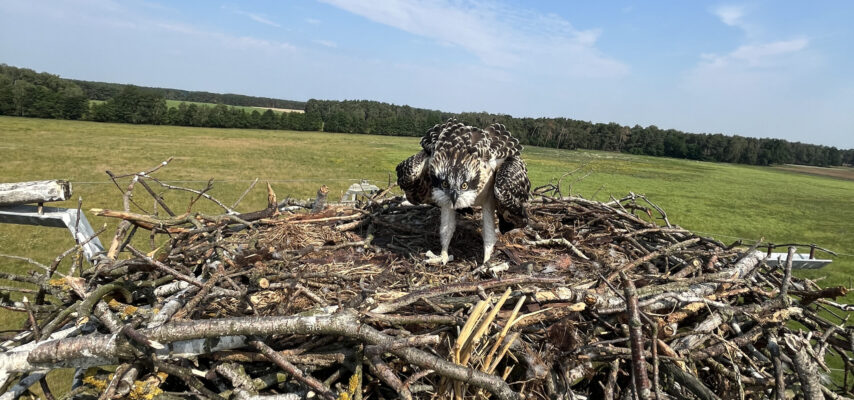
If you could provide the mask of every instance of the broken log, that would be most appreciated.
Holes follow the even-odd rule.
[[[0,206],[42,203],[68,200],[71,196],[72,192],[72,187],[70,182],[63,180],[45,180],[41,181],[35,181],[11,183],[0,183]]]

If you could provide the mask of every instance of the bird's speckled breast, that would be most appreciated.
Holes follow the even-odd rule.
[[[479,170],[481,178],[478,185],[477,192],[478,193],[474,203],[475,206],[482,206],[486,200],[493,196],[493,187],[495,172],[499,166],[503,163],[504,159],[495,159],[487,161],[483,160],[479,164]],[[488,179],[483,179],[483,177],[488,177]]]

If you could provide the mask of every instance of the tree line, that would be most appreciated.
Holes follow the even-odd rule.
[[[420,136],[434,125],[455,118],[471,125],[483,127],[496,122],[504,124],[523,144],[564,149],[582,149],[612,151],[635,154],[754,165],[797,164],[820,166],[854,165],[854,149],[841,150],[834,147],[767,138],[753,138],[734,135],[688,133],[672,129],[661,129],[653,125],[628,127],[614,123],[596,123],[565,118],[520,118],[502,114],[478,113],[452,113],[364,100],[333,101],[312,99],[307,102],[271,103],[283,108],[304,107],[304,113],[249,110],[229,106],[222,102],[211,106],[181,103],[176,107],[166,107],[167,93],[187,94],[185,101],[206,101],[229,98],[215,96],[236,96],[254,100],[232,105],[264,104],[265,100],[288,101],[236,95],[225,95],[62,79],[55,75],[0,64],[0,114],[43,118],[86,119],[105,122],[226,128],[278,129],[405,136]],[[88,98],[99,100],[88,104]]]
[[[614,123],[596,123],[565,118],[521,118],[503,114],[477,113],[450,113],[364,100],[342,101],[308,100],[305,112],[319,114],[325,131],[387,135],[420,136],[435,124],[454,118],[471,125],[483,127],[496,122],[504,124],[522,144],[564,149],[582,149],[612,151],[643,155],[660,156],[717,162],[737,163],[753,165],[794,164],[825,166],[854,165],[854,149],[842,150],[830,146],[816,145],[770,138],[756,138],[718,134],[694,134],[672,129],[661,129],[653,125],[646,127],[637,125],[630,127]]]

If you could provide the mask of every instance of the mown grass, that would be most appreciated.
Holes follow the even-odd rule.
[[[209,103],[188,101],[170,100],[166,100],[166,104],[168,108],[177,108],[181,103],[185,103],[189,106],[191,104],[195,104],[198,106],[202,106],[213,107],[217,105],[213,103]],[[262,107],[240,106],[228,105],[228,108],[241,109],[247,112],[258,111],[261,113],[265,112],[267,108]],[[279,114],[283,112],[282,110],[272,109],[274,113]]]
[[[370,179],[382,187],[393,177],[395,164],[418,150],[418,138],[283,131],[222,129],[134,125],[0,117],[0,183],[44,179],[66,179],[73,182],[75,200],[54,205],[62,207],[76,207],[76,197],[82,196],[85,208],[121,208],[121,192],[108,181],[105,169],[119,173],[145,170],[174,155],[174,161],[155,176],[165,180],[216,181],[211,194],[230,205],[256,177],[271,183],[281,199],[287,196],[310,198],[321,184],[329,185],[332,197],[340,196],[355,179]],[[529,147],[523,152],[534,187],[582,166],[582,170],[564,180],[564,195],[575,178],[590,174],[572,186],[572,193],[603,200],[632,192],[643,194],[666,210],[672,222],[730,243],[737,238],[755,240],[764,237],[766,241],[814,243],[845,254],[854,254],[854,182],[768,168],[588,151],[570,151]],[[0,224],[0,253],[27,256],[46,263],[73,244],[65,230]],[[822,285],[848,284],[854,265],[854,256],[839,256],[825,269],[800,273],[813,278],[826,277]],[[261,209],[267,200],[261,184],[237,208],[243,211]],[[19,328],[23,316],[0,312],[0,329]],[[107,243],[116,222],[86,214],[95,228],[107,222],[109,229],[101,238]],[[171,206],[181,212],[190,199],[189,193],[166,197]],[[0,258],[0,270],[22,272],[27,265]],[[140,193],[135,199],[150,211],[152,200]],[[188,182],[179,184],[202,189],[205,182]],[[215,212],[216,208],[206,203],[201,210]]]
[[[213,103],[196,102],[190,101],[168,100],[167,98],[166,103],[167,108],[178,108],[181,103],[185,103],[189,106],[190,104],[194,104],[200,107],[204,106],[211,107],[217,106]],[[250,113],[257,110],[260,113],[266,112],[267,108],[262,107],[240,106],[228,105],[229,108],[240,109]],[[90,106],[94,104],[100,104],[106,102],[102,100],[89,100]],[[285,112],[277,109],[272,109],[274,113],[279,114]]]
[[[787,165],[776,166],[775,168],[785,170],[792,172],[814,175],[832,177],[842,179],[850,180],[854,181],[854,168],[845,166],[827,167],[823,167],[787,164]]]

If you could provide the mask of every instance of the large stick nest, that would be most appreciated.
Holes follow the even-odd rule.
[[[138,181],[160,182],[150,175],[154,170],[129,176],[124,212],[97,209],[97,214],[123,219],[109,249],[93,267],[64,275],[48,267],[25,276],[3,276],[36,286],[35,302],[5,301],[4,306],[31,315],[24,329],[3,343],[5,352],[0,355],[0,378],[10,393],[20,394],[52,367],[78,367],[77,398],[169,397],[256,398],[431,398],[435,396],[462,398],[696,398],[842,398],[849,390],[829,379],[831,354],[848,375],[854,332],[844,326],[846,306],[831,299],[846,293],[845,288],[820,288],[813,282],[791,276],[790,268],[766,265],[763,252],[706,238],[671,224],[663,210],[639,195],[602,203],[540,190],[530,205],[531,226],[501,235],[491,262],[483,266],[479,210],[462,217],[449,250],[455,259],[447,265],[426,264],[425,252],[439,250],[437,208],[412,205],[386,191],[356,206],[318,206],[310,210],[281,212],[268,185],[269,208],[254,213],[217,215],[187,214],[166,218],[131,213],[127,202]],[[159,249],[136,249],[130,236],[148,229],[165,239]]]

